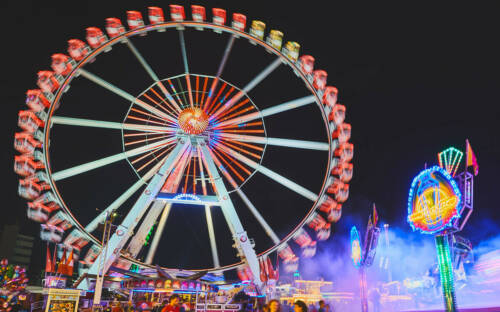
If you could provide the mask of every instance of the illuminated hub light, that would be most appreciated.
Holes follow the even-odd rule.
[[[463,152],[453,147],[451,147],[439,153],[438,152],[438,156],[439,166],[444,169],[453,177],[454,177],[459,166],[463,155]]]
[[[408,201],[408,221],[414,231],[418,229],[423,233],[433,234],[447,228],[452,224],[453,220],[460,217],[459,208],[461,204],[461,193],[456,183],[449,173],[443,169],[437,166],[422,171],[413,181],[410,189]]]
[[[350,233],[351,241],[351,257],[353,262],[356,267],[360,267],[361,263],[361,250],[359,234],[355,226],[354,225],[351,229],[351,235]]]
[[[182,130],[186,133],[194,135],[199,135],[205,131],[209,124],[208,117],[206,113],[200,108],[195,107],[193,108],[187,108],[182,111],[179,115],[178,119],[178,123]]]

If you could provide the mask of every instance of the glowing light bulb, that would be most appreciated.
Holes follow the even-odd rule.
[[[207,114],[200,108],[195,107],[193,108],[187,108],[182,111],[179,115],[178,119],[178,123],[181,128],[184,132],[189,134],[196,135],[203,133],[207,128],[209,123]]]

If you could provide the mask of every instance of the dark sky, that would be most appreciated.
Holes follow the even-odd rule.
[[[312,54],[317,60],[316,67],[328,71],[328,83],[339,88],[339,101],[347,106],[347,121],[353,126],[352,141],[355,146],[354,173],[348,202],[344,206],[344,215],[365,219],[371,202],[375,202],[384,221],[406,228],[406,198],[411,179],[426,165],[437,162],[436,153],[452,145],[464,151],[466,137],[470,141],[480,165],[480,173],[475,182],[475,211],[464,234],[477,241],[493,235],[500,216],[495,199],[498,189],[497,177],[500,173],[500,144],[499,71],[497,42],[499,25],[493,8],[470,6],[435,7],[421,4],[413,6],[345,6],[332,1],[312,1],[300,3],[269,1],[212,1],[200,4],[246,14],[249,20],[260,19],[285,33],[285,39],[300,42],[303,54]],[[128,1],[23,1],[3,0],[0,5],[3,15],[3,72],[1,84],[3,99],[2,145],[6,147],[1,162],[4,169],[3,212],[2,224],[19,222],[25,233],[38,235],[39,226],[25,217],[26,202],[17,196],[17,178],[13,171],[13,135],[17,130],[17,111],[24,108],[25,90],[35,88],[36,71],[49,68],[51,53],[65,52],[69,38],[84,39],[86,26],[97,26],[104,29],[104,18],[115,16],[125,21],[125,10],[141,10],[145,16],[147,5],[159,5],[167,12],[168,2]],[[106,172],[73,180],[62,186],[72,207],[81,218],[92,218],[95,208],[107,205],[125,187],[118,184],[133,177],[126,163],[114,165]],[[74,138],[64,131],[54,132],[54,156],[61,169],[115,153],[122,143],[90,130]],[[61,112],[113,121],[123,119],[123,100],[80,78],[69,91]],[[308,209],[293,193],[274,193],[274,187],[262,177],[248,188],[257,206],[263,207],[280,234],[285,234]],[[101,75],[133,94],[138,94],[151,83],[139,64],[124,47],[118,47],[88,67],[90,71]],[[321,164],[314,155],[269,150],[265,164],[277,171],[313,189],[322,182]],[[273,60],[269,55],[245,42],[237,43],[222,78],[242,86]],[[210,32],[206,34],[192,31],[185,34],[193,71],[214,75],[226,40]],[[280,68],[250,95],[257,105],[269,106],[305,95],[305,90],[297,91],[300,85],[285,69]],[[143,38],[134,41],[151,62],[164,68],[157,70],[166,75],[181,73],[179,46],[175,36],[150,35],[154,44]],[[315,129],[320,123],[319,115],[312,112],[298,112],[271,119],[269,132],[282,137],[324,140]],[[190,236],[188,246],[203,246],[200,259],[209,257],[203,220],[191,210],[178,210],[179,224],[166,228],[171,237],[180,232]],[[229,262],[234,255],[227,239],[221,245]],[[199,264],[185,253],[172,261],[186,261],[195,266]],[[262,234],[256,229],[248,231],[258,241]],[[343,223],[335,230],[343,231],[351,226]],[[96,187],[96,181],[108,181],[104,187]],[[303,167],[304,159],[309,160],[311,167]],[[176,247],[178,242],[170,241],[166,245]],[[223,219],[216,214],[215,223]],[[261,242],[262,249],[270,243]],[[249,213],[241,211],[244,219]],[[178,1],[185,5],[193,2]]]

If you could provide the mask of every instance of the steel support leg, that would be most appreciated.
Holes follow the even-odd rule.
[[[221,207],[223,213],[233,232],[233,238],[240,255],[248,264],[253,274],[254,282],[257,286],[261,286],[259,263],[254,249],[242,225],[222,179],[219,174],[206,144],[202,138],[197,140],[198,147],[201,151],[206,165],[211,175],[217,190],[217,194]]]

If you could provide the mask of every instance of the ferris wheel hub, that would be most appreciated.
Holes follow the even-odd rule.
[[[201,109],[197,107],[190,107],[185,109],[179,114],[178,119],[178,124],[185,133],[193,135],[199,135],[205,131],[209,124],[208,117],[206,113]]]

